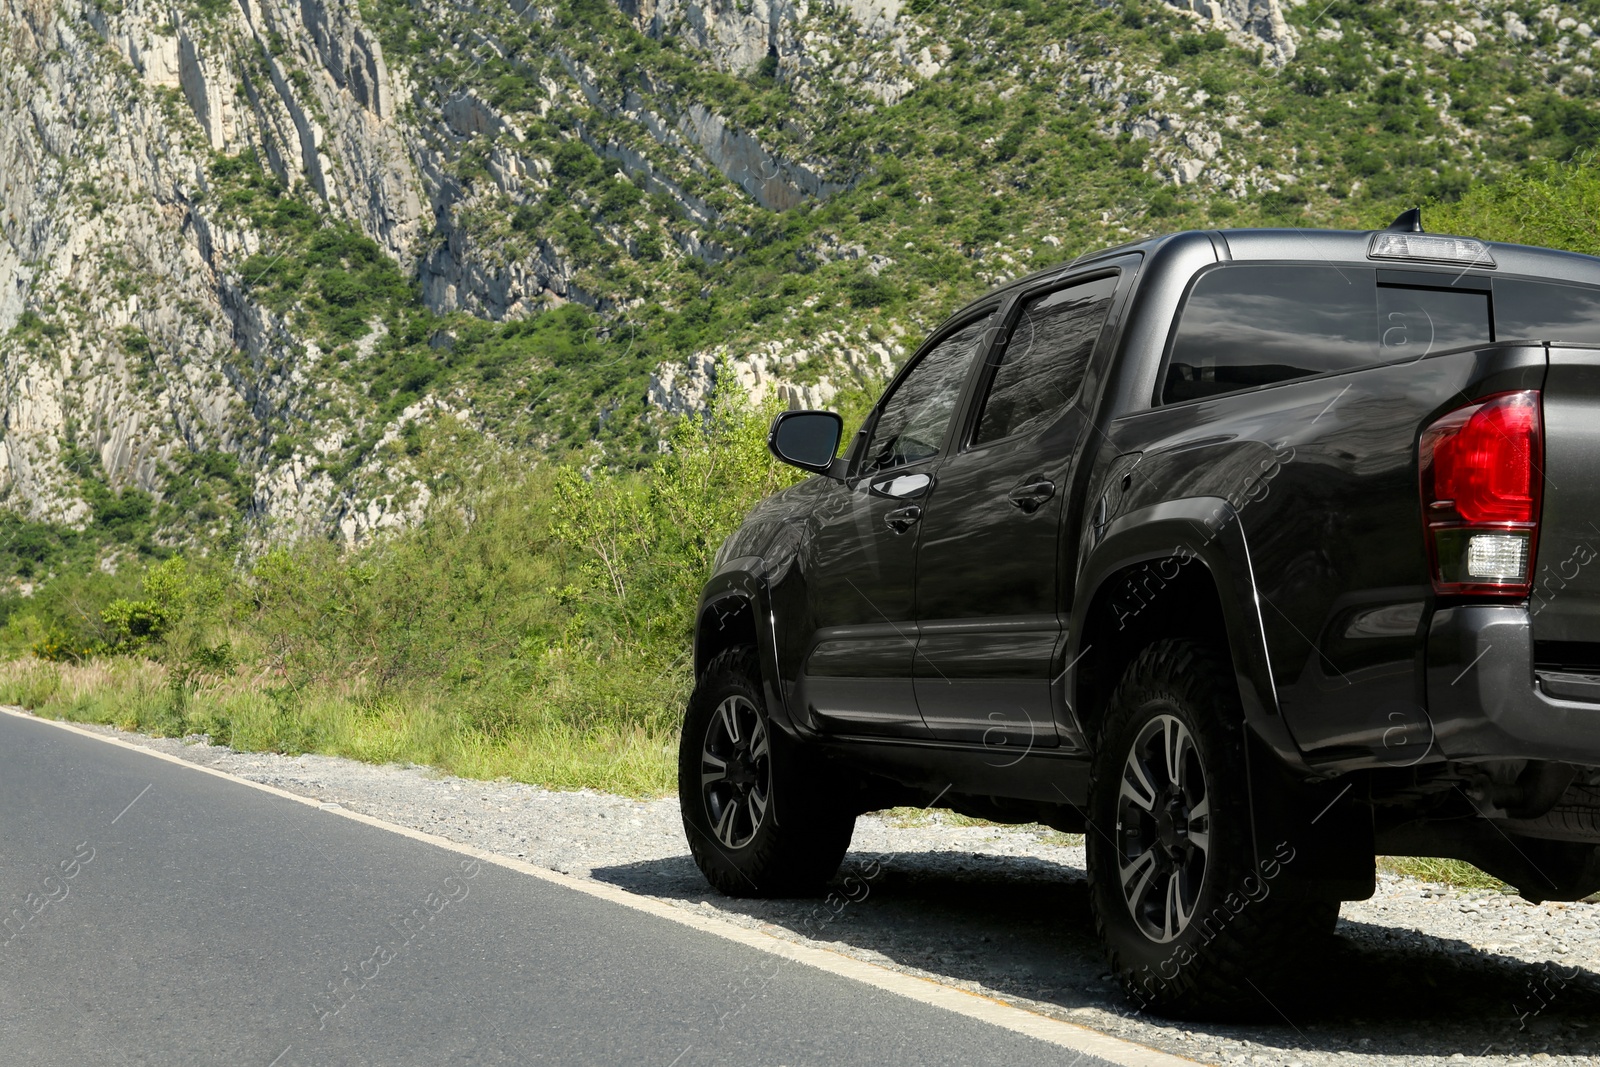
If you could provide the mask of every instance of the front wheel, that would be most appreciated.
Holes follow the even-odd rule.
[[[1295,842],[1260,842],[1260,856],[1252,840],[1243,719],[1231,666],[1219,650],[1189,641],[1167,640],[1152,645],[1139,654],[1125,672],[1101,730],[1091,771],[1088,853],[1094,920],[1116,976],[1141,1006],[1179,1015],[1238,1015],[1270,1011],[1308,946],[1335,925],[1338,903],[1292,900],[1274,894],[1274,882],[1295,859]]]
[[[739,897],[798,896],[816,892],[837,872],[853,833],[855,819],[826,779],[807,774],[792,744],[770,727],[755,649],[744,646],[725,651],[710,662],[690,698],[680,739],[679,768],[680,811],[693,858],[711,885],[726,894]]]

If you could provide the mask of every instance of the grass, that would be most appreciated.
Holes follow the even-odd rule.
[[[536,716],[494,736],[471,726],[455,701],[417,691],[377,695],[361,684],[288,693],[260,678],[232,678],[182,691],[168,668],[150,659],[121,657],[71,663],[19,660],[0,663],[0,703],[19,705],[45,718],[106,725],[159,737],[183,737],[202,733],[239,751],[314,752],[376,763],[423,764],[457,776],[482,779],[509,779],[559,789],[594,789],[640,797],[664,795],[675,788],[675,733],[621,722],[600,724],[580,730],[554,716]]]
[[[1426,882],[1441,883],[1458,889],[1485,889],[1515,895],[1515,889],[1466,862],[1452,859],[1421,857],[1379,857],[1379,870]]]
[[[889,824],[898,828],[918,828],[933,825],[944,825],[962,827],[986,827],[1003,825],[988,820],[966,816],[949,810],[902,806],[883,810],[878,813]]]

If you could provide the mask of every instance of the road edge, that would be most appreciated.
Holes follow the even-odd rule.
[[[1125,1067],[1193,1067],[1197,1062],[1078,1024],[1056,1019],[986,996],[861,960],[823,947],[791,941],[718,918],[694,912],[596,880],[580,878],[284,790],[68,722],[41,717],[17,707],[0,705],[0,711],[12,717],[40,723],[194,770],[523,874],[605,901],[671,921],[779,957],[1038,1040]]]

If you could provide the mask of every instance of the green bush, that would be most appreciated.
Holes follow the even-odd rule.
[[[1460,234],[1494,240],[1555,248],[1600,255],[1600,158],[1591,151],[1567,163],[1539,162],[1500,182],[1469,187],[1453,203],[1436,201],[1424,207],[1424,223],[1429,231]]]
[[[863,272],[849,280],[847,291],[853,305],[859,308],[878,307],[893,304],[899,295],[895,287],[880,276]]]

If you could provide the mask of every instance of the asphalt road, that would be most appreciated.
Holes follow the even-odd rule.
[[[41,723],[0,715],[0,1065],[230,1064],[269,1067],[318,1064],[829,1064],[1051,1064],[1057,1067],[1103,1067],[1105,1061],[1042,1042],[493,865]]]

